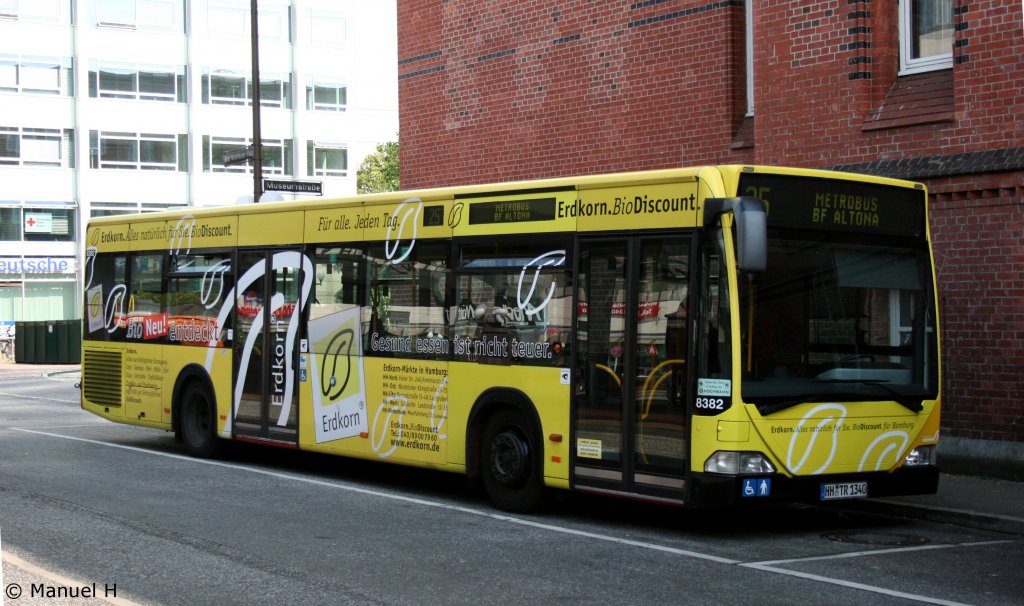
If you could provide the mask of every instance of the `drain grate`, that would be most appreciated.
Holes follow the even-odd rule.
[[[881,546],[899,547],[908,546],[916,546],[929,544],[931,541],[924,537],[904,534],[892,533],[868,532],[855,532],[853,533],[832,533],[823,535],[824,538],[837,542]]]

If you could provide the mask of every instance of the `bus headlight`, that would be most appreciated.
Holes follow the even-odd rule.
[[[770,474],[776,471],[773,465],[762,454],[754,452],[718,451],[706,460],[704,467],[704,472],[734,475],[751,475]]]
[[[911,450],[907,455],[904,462],[904,466],[908,467],[927,466],[931,466],[936,464],[936,452],[937,450],[935,445],[922,445]]]

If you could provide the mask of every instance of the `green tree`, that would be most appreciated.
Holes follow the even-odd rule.
[[[361,164],[357,172],[357,193],[373,193],[393,191],[397,191],[400,185],[399,156],[399,145],[397,141],[378,144],[375,152],[367,156]]]

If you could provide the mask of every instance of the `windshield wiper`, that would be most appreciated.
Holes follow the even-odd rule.
[[[861,384],[879,387],[888,394],[892,396],[895,402],[915,413],[921,412],[924,408],[920,399],[916,400],[910,398],[887,385],[888,381],[864,379],[815,379],[815,382],[822,383],[849,384]]]
[[[768,404],[756,404],[759,413],[764,416],[805,403],[820,400],[821,398],[820,394],[802,396],[792,399],[785,400]]]

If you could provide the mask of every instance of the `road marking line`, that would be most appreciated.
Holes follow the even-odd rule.
[[[886,555],[904,552],[962,547],[983,546],[1010,543],[1014,540],[993,540],[961,543],[948,543],[933,545],[922,545],[865,551],[860,551],[809,557],[742,563],[741,566],[755,567],[760,566],[771,566],[779,564],[795,563],[879,555]]]
[[[918,594],[913,594],[860,583],[827,577],[810,573],[801,572],[754,563],[750,564],[741,563],[740,566],[771,573],[781,574],[854,589],[931,604],[946,606],[970,606],[969,604],[929,597]]]
[[[27,395],[11,393],[9,392],[0,392],[0,396],[5,396],[14,398],[29,399],[45,401],[65,403],[80,404],[80,400],[70,400]]]

